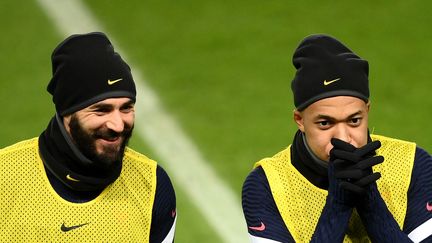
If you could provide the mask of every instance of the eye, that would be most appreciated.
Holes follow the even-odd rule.
[[[319,120],[321,121],[317,121],[316,123],[319,129],[325,130],[326,129],[330,128],[331,124],[331,122],[327,120]]]
[[[320,127],[321,126],[325,126],[329,125],[329,122],[327,121],[323,121],[319,122]]]
[[[361,122],[362,119],[359,117],[355,117],[351,119],[350,119],[349,123],[353,126],[359,126]]]
[[[95,110],[95,112],[106,113],[104,112],[109,112],[109,109],[105,108],[99,108]]]
[[[128,112],[134,111],[134,104],[130,104],[126,105],[122,107],[121,107],[120,111],[121,109],[121,112],[126,113],[130,113]]]
[[[105,114],[110,112],[110,110],[106,108],[99,108],[97,109],[96,109],[93,111],[97,114],[96,115],[100,116],[105,115]]]
[[[112,107],[105,105],[98,105],[90,108],[90,112],[91,112],[98,116],[103,116],[111,112],[112,111]]]

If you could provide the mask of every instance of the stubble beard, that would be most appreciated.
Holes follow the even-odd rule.
[[[82,126],[78,118],[74,115],[72,115],[69,126],[72,139],[78,148],[93,164],[91,165],[95,170],[108,171],[122,162],[125,149],[133,132],[133,126],[125,125],[123,132],[119,133],[106,128],[100,128],[89,131]],[[102,151],[98,152],[96,141],[99,139],[112,139],[114,138],[121,139],[121,143],[116,146],[103,146]]]

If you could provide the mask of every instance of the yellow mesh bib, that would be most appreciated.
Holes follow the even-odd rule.
[[[312,184],[298,172],[296,168],[291,165],[290,146],[271,158],[264,159],[256,163],[255,167],[261,166],[264,170],[269,183],[275,201],[279,211],[288,229],[296,242],[309,242],[313,234],[322,210],[324,206],[328,192],[317,187]],[[380,155],[384,156],[385,160],[382,164],[373,167],[374,171],[381,172],[382,177],[378,180],[377,185],[380,192],[387,206],[401,228],[404,221],[407,205],[407,193],[411,177],[416,145],[412,143],[376,135],[372,135],[372,140],[380,140],[382,144],[381,148],[376,152]],[[370,242],[358,215],[355,211],[352,215],[344,242]]]
[[[1,150],[0,153],[0,242],[143,242],[148,242],[151,222],[152,210],[156,185],[156,162],[128,148],[126,149],[123,164],[122,172],[119,178],[109,186],[94,200],[84,203],[71,203],[61,198],[50,185],[38,152],[38,139],[33,139],[24,141]]]

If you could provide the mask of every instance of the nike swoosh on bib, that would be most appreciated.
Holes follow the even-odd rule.
[[[88,224],[90,223],[86,223],[78,225],[68,227],[63,223],[61,226],[61,231],[66,232],[79,228]]]

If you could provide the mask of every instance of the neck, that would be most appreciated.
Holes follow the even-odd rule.
[[[56,113],[55,118],[62,136],[62,138],[67,144],[70,149],[70,152],[72,152],[74,157],[76,157],[78,161],[80,161],[84,164],[91,164],[92,162],[86,156],[81,153],[72,140],[64,125],[63,120],[58,113]]]
[[[328,162],[325,161],[317,157],[310,147],[309,146],[307,142],[307,141],[306,137],[304,133],[301,133],[302,139],[305,147],[310,156],[310,157],[313,161],[314,162],[319,165],[325,168],[328,168]]]
[[[310,182],[316,186],[322,189],[327,189],[328,187],[327,162],[321,160],[312,152],[307,143],[304,135],[300,130],[295,135],[293,143],[291,147],[291,162],[296,169]]]
[[[122,166],[121,161],[108,170],[102,172],[96,165],[97,161],[93,161],[89,159],[83,154],[79,150],[75,145],[64,127],[61,117],[57,115],[51,119],[47,129],[43,132],[39,138],[40,152],[42,158],[45,166],[56,178],[69,188],[78,191],[96,191],[104,188],[116,180],[120,174]]]

